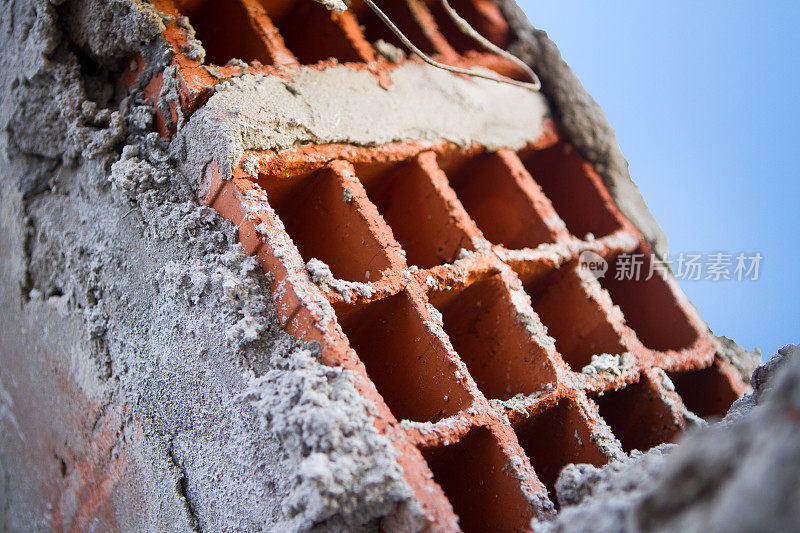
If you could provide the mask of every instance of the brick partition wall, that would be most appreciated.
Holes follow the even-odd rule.
[[[650,246],[635,227],[621,215],[599,177],[550,121],[538,141],[520,150],[464,148],[443,141],[430,147],[409,142],[372,147],[309,145],[278,152],[247,152],[228,181],[213,163],[207,167],[199,197],[238,226],[241,245],[259,260],[271,278],[272,296],[284,329],[299,339],[320,343],[324,362],[354,370],[358,391],[375,405],[374,425],[392,440],[406,476],[433,526],[448,531],[525,530],[534,516],[551,508],[546,498],[561,468],[572,461],[601,465],[625,452],[671,441],[685,426],[687,409],[703,417],[720,416],[746,388],[729,365],[716,357],[711,335],[670,274],[658,271],[648,280],[614,280],[614,266],[622,253],[650,254]],[[241,0],[218,2],[156,0],[161,11],[188,16],[215,67],[203,66],[185,56],[186,36],[177,21],[169,25],[166,36],[175,47],[181,93],[181,113],[188,116],[212,94],[218,79],[242,68],[226,64],[233,56],[250,62],[247,70],[279,76],[292,66],[342,63],[371,72],[382,81],[393,65],[376,53],[372,44],[379,38],[398,45],[393,35],[357,0],[346,13],[333,14],[311,1]],[[447,21],[436,2],[385,2],[389,16],[425,51],[455,66],[484,66],[523,80],[523,74],[510,62],[478,50]],[[496,45],[506,45],[509,29],[489,0],[460,0],[452,5]],[[577,265],[584,251],[595,252],[610,264],[609,275],[598,281]],[[583,370],[603,353],[619,363],[612,371]],[[159,79],[147,89],[150,96],[158,95]],[[160,128],[165,136],[171,131],[162,117]]]
[[[241,243],[274,276],[270,287],[285,329],[297,337],[322,344],[324,361],[357,371],[359,392],[379,406],[375,426],[393,436],[408,478],[438,524],[452,524],[448,500],[465,530],[523,526],[533,513],[525,495],[552,489],[559,470],[571,461],[602,465],[619,452],[615,443],[602,442],[609,428],[624,450],[644,449],[670,440],[685,427],[683,392],[688,408],[704,416],[720,416],[745,389],[726,362],[716,359],[707,330],[672,278],[656,273],[649,281],[596,280],[576,265],[579,254],[589,249],[613,263],[618,254],[650,250],[636,230],[617,211],[599,179],[574,151],[551,130],[537,143],[519,152],[464,150],[445,144],[432,148],[398,144],[374,149],[345,146],[314,146],[277,153],[248,153],[245,157],[259,162],[257,176],[249,176],[239,167],[227,182],[212,165],[207,172],[201,199],[238,225]],[[599,354],[621,355],[622,372],[581,372]],[[541,185],[556,176],[581,193],[549,199]],[[334,278],[315,283],[305,265],[314,258],[326,263]],[[475,490],[463,488],[464,464],[474,465]],[[494,505],[504,510],[497,517],[485,511]],[[583,238],[570,234],[570,228],[580,228]]]

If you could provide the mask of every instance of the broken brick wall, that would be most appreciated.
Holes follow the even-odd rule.
[[[8,161],[2,180],[3,251],[2,403],[3,519],[13,527],[177,528],[359,526],[412,530],[431,523],[445,529],[506,525],[518,529],[553,510],[552,491],[560,466],[579,459],[599,465],[625,451],[669,440],[687,424],[688,409],[712,416],[743,386],[721,359],[706,328],[670,278],[657,278],[642,288],[583,278],[574,266],[579,252],[590,249],[613,261],[622,252],[648,248],[652,239],[619,210],[619,196],[573,146],[570,130],[537,93],[434,71],[374,43],[393,39],[362,7],[334,16],[315,4],[243,1],[221,14],[212,2],[155,2],[162,14],[139,2],[68,1],[59,4],[14,1],[5,36],[15,52],[4,56],[4,140]],[[415,12],[392,15],[443,59],[519,77],[510,66],[466,45],[428,4],[415,2]],[[485,1],[476,15],[499,45],[514,35]],[[321,39],[304,42],[292,10],[305,10]],[[691,395],[698,383],[720,390],[719,405]],[[474,464],[468,484],[460,483],[458,464]],[[475,509],[510,509],[510,514],[476,513]],[[564,184],[581,195],[563,195]]]

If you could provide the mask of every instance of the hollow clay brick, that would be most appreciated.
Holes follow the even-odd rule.
[[[243,250],[256,257],[271,276],[270,291],[284,329],[298,339],[321,343],[323,362],[353,370],[358,391],[375,405],[374,427],[391,437],[404,473],[434,530],[525,530],[536,512],[534,497],[552,489],[559,470],[569,462],[606,463],[620,445],[625,451],[671,441],[684,427],[687,408],[702,416],[719,416],[746,388],[726,362],[716,358],[709,332],[670,274],[657,273],[648,281],[615,281],[612,270],[621,253],[651,253],[638,230],[621,215],[599,177],[548,121],[538,141],[518,151],[459,147],[446,142],[425,146],[409,142],[364,148],[348,145],[307,145],[279,152],[246,152],[243,159],[256,163],[256,176],[236,167],[231,180],[223,180],[215,163],[207,166],[199,198],[237,226]],[[372,73],[383,83],[394,65],[376,54],[371,44],[379,38],[399,45],[393,35],[357,0],[345,14],[334,15],[315,3],[286,0],[233,0],[223,10],[217,2],[154,0],[161,12],[189,16],[221,77],[244,71],[280,76],[300,63],[320,68],[337,61]],[[388,2],[385,10],[423,50],[458,66],[484,66],[513,77],[522,75],[512,63],[470,45],[445,17],[437,1]],[[181,101],[171,112],[188,117],[213,93],[218,78],[182,53],[187,37],[175,21],[165,33],[174,50]],[[458,0],[452,5],[496,45],[507,45],[508,25],[488,0]],[[578,258],[583,251],[592,251],[610,263],[609,275],[599,281],[578,269]],[[620,360],[620,366],[605,372],[582,371],[596,355]],[[314,258],[326,263],[335,279],[314,280],[306,265]],[[145,65],[135,56],[123,81],[131,84]],[[159,77],[145,92],[155,102],[162,82]],[[600,444],[604,430],[620,441],[612,447]],[[234,56],[252,61],[245,67],[225,64]],[[164,117],[158,117],[161,134],[170,135]]]

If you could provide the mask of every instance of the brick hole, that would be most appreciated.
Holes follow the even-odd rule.
[[[607,275],[600,279],[601,284],[609,293],[613,302],[621,308],[628,326],[632,328],[641,342],[650,349],[662,351],[671,349],[679,350],[692,346],[697,339],[698,333],[691,325],[688,318],[680,306],[666,281],[655,272],[651,278],[647,280],[650,270],[650,255],[639,250],[635,252],[636,258],[642,260],[639,279],[615,279],[616,273],[625,268],[620,262],[620,255],[610,263]]]
[[[720,418],[726,415],[732,403],[737,400],[739,396],[728,379],[716,364],[701,370],[668,374],[674,384],[676,391],[681,397],[686,407],[695,414],[704,418]]]
[[[447,350],[440,340],[429,332],[418,309],[407,293],[401,293],[380,300],[356,306],[335,305],[339,322],[351,345],[365,366],[368,374],[394,415],[399,419],[407,419],[421,422],[438,420],[455,414],[470,404],[472,398],[455,377],[456,366],[447,358]]]
[[[209,0],[172,0],[171,3],[180,13],[185,13],[203,4]]]
[[[489,241],[514,249],[527,247],[534,248],[543,243],[555,241],[555,237],[547,227],[537,211],[533,202],[530,188],[535,187],[533,182],[527,183],[523,177],[515,176],[505,161],[497,153],[486,153],[468,159],[455,166],[447,162],[442,162],[451,185],[466,210]]]
[[[505,400],[520,393],[529,394],[544,390],[546,385],[555,381],[555,373],[543,348],[536,343],[519,320],[507,289],[499,278],[494,277],[475,283],[463,289],[429,293],[430,302],[443,314],[444,327],[454,348],[466,365],[481,391],[489,398]]]
[[[305,262],[315,257],[328,264],[335,277],[351,281],[377,281],[381,276],[382,271],[391,267],[386,252],[370,231],[367,221],[359,211],[356,202],[347,202],[343,200],[345,188],[340,177],[330,168],[326,167],[308,175],[289,178],[269,177],[258,182],[267,193],[269,202],[278,215]]]
[[[591,363],[592,356],[606,353],[615,355],[625,352],[617,334],[609,323],[605,313],[598,303],[588,296],[574,267],[565,267],[546,276],[523,282],[524,289],[531,298],[534,310],[548,330],[548,334],[555,339],[557,349],[566,363],[576,372],[580,372],[583,367]]]
[[[458,442],[441,448],[423,449],[422,452],[434,476],[434,480],[444,491],[459,519],[460,528],[465,532],[506,531],[521,531],[526,529],[531,518],[531,509],[521,490],[518,481],[510,477],[509,460],[489,428],[479,427],[471,430]]]
[[[402,246],[405,251],[408,264],[426,268],[453,262],[462,248],[469,250],[474,250],[470,237],[455,221],[444,198],[436,188],[432,177],[421,165],[419,159],[415,159],[371,178],[362,178],[369,197],[392,230],[394,237]]]
[[[555,486],[559,473],[569,463],[589,463],[599,467],[607,463],[607,459],[598,446],[592,441],[590,428],[586,420],[582,417],[577,405],[572,400],[564,399],[555,406],[516,425],[514,429],[520,444],[528,456],[537,475],[551,494],[551,499],[555,502]]]
[[[285,18],[288,13],[299,3],[302,3],[302,0],[257,0],[262,6],[269,16],[273,23],[277,20],[281,20]]]
[[[607,392],[593,399],[599,407],[600,416],[604,419],[621,443],[627,453],[634,449],[645,451],[657,445],[671,441],[680,429],[675,423],[668,407],[658,395],[657,391],[646,382],[641,381],[616,391]]]
[[[257,60],[266,65],[273,63],[269,50],[258,31],[241,0],[235,0],[223,2],[210,0],[191,6],[184,10],[196,32],[196,36],[202,43],[206,51],[206,63],[224,65],[234,58],[248,62]]]
[[[326,9],[322,4],[308,0],[289,2],[278,0],[259,0],[280,32],[287,47],[302,64],[312,64],[335,57],[339,62],[359,62],[363,60],[343,28],[334,19],[339,16]]]
[[[588,163],[569,145],[561,144],[544,150],[536,150],[519,154],[522,160],[532,177],[540,186],[571,233],[579,238],[583,238],[591,232],[597,239],[620,229],[621,225],[614,213],[613,202]]]
[[[438,53],[435,46],[422,30],[406,4],[405,0],[385,0],[375,2],[380,8],[411,41],[417,48],[430,55]],[[371,43],[382,40],[394,45],[410,55],[410,52],[386,25],[360,0],[352,0],[351,10],[356,16],[364,31],[365,38]]]
[[[489,0],[449,0],[450,6],[477,31],[495,45],[504,48],[508,45],[509,31],[508,25],[497,6]],[[471,50],[486,51],[482,45],[462,32],[455,24],[443,8],[440,0],[427,0],[428,7],[435,19],[440,31],[451,46],[461,54]]]

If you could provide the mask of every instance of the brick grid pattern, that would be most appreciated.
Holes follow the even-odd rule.
[[[201,199],[239,227],[239,242],[270,272],[273,298],[285,329],[299,339],[319,342],[324,362],[354,370],[358,391],[376,405],[375,426],[392,440],[407,478],[432,525],[443,530],[525,530],[532,516],[549,510],[548,497],[560,468],[572,461],[602,465],[623,450],[642,449],[671,440],[684,426],[686,409],[704,416],[720,415],[745,388],[728,364],[715,358],[715,346],[707,330],[670,275],[658,272],[647,281],[616,281],[612,277],[619,254],[651,252],[639,232],[619,213],[601,179],[548,122],[539,140],[521,151],[465,149],[446,143],[425,147],[407,143],[365,148],[341,145],[307,146],[281,152],[247,152],[232,179],[223,181],[214,163],[206,171]],[[219,2],[155,0],[162,12],[188,15],[208,53],[209,68],[181,55],[187,38],[176,22],[169,25],[165,36],[174,44],[182,89],[182,113],[189,114],[204,102],[220,78],[239,72],[241,67],[225,65],[232,56],[250,61],[248,69],[279,75],[296,65],[340,62],[384,76],[389,65],[370,44],[380,39],[399,44],[358,0],[344,14],[332,14],[309,0],[239,0]],[[522,74],[506,61],[478,51],[443,16],[437,2],[381,2],[390,16],[423,50],[459,67],[481,65],[513,77]],[[508,43],[508,26],[489,0],[460,0],[451,2],[480,32],[502,47]],[[610,276],[598,281],[576,267],[583,251],[593,251],[610,263]],[[621,366],[614,372],[585,373],[581,370],[600,354],[620,356]],[[326,263],[333,275],[315,280],[306,265],[314,258]],[[147,91],[158,94],[157,80]]]
[[[286,329],[301,338],[321,343],[324,361],[356,370],[363,395],[380,405],[378,427],[414,449],[403,449],[407,469],[420,474],[418,493],[440,515],[435,522],[453,523],[440,497],[448,498],[464,529],[508,526],[523,528],[531,516],[530,495],[552,489],[559,469],[571,461],[604,464],[620,450],[643,449],[669,440],[684,427],[685,406],[666,375],[724,397],[720,403],[701,395],[694,410],[717,416],[742,391],[730,368],[714,358],[714,347],[703,325],[672,279],[657,272],[649,281],[599,282],[576,267],[579,254],[589,249],[613,264],[620,253],[650,250],[637,231],[618,213],[599,178],[570,146],[558,140],[551,130],[535,145],[519,152],[464,150],[445,144],[429,149],[406,144],[369,149],[346,146],[318,146],[279,153],[249,153],[244,157],[259,163],[257,177],[236,169],[234,180],[222,181],[213,165],[207,172],[203,200],[239,226],[241,243],[275,276],[271,287]],[[598,354],[621,355],[628,365],[619,373],[588,374],[580,371]],[[315,285],[305,265],[314,258],[324,261],[343,285],[327,279]],[[602,438],[609,428],[621,443]],[[555,184],[553,201],[544,193]]]

